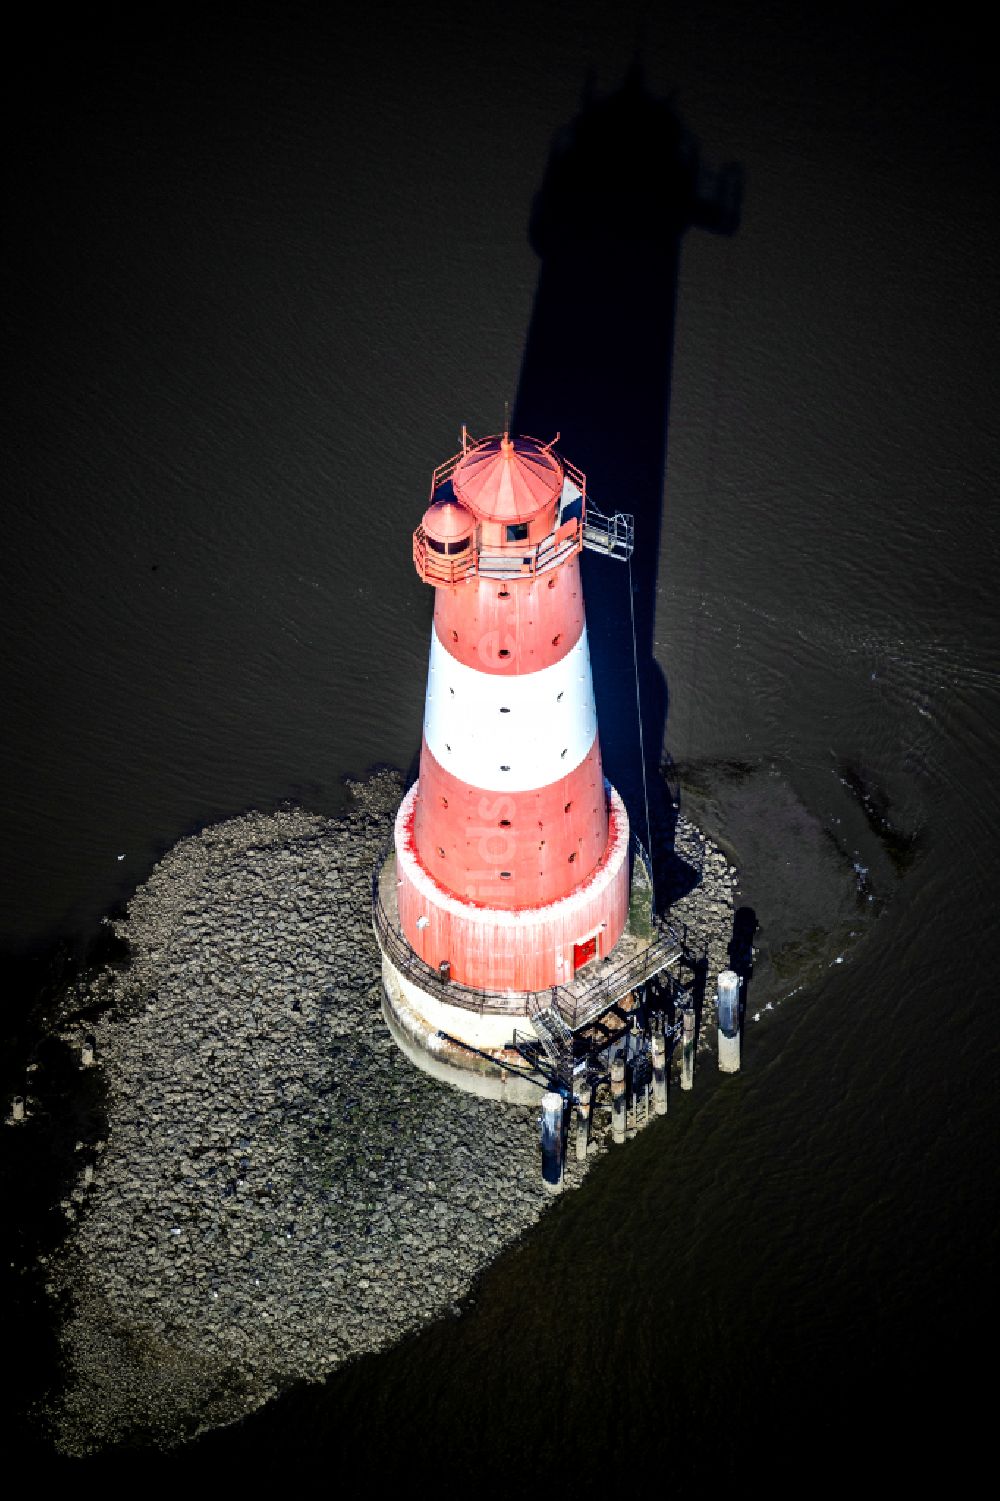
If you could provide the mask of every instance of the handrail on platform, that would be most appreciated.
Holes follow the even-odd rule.
[[[594,1021],[635,988],[684,957],[684,945],[672,927],[659,918],[652,917],[652,939],[643,948],[597,976],[584,990],[575,993],[564,986],[554,986],[540,992],[500,991],[470,987],[456,981],[446,980],[415,953],[386,909],[380,890],[380,875],[394,846],[390,839],[376,863],[372,879],[372,925],[380,945],[394,966],[425,991],[449,1004],[470,1011],[523,1016],[530,1013],[532,998],[537,1006],[553,1006],[571,1031],[578,1031]],[[648,870],[650,861],[638,838],[632,836],[633,848]]]

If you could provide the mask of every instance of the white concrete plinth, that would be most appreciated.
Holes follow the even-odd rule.
[[[511,1103],[537,1106],[549,1083],[543,1076],[525,1077],[531,1071],[519,1054],[505,1051],[516,1026],[519,1033],[530,1034],[534,1031],[526,1016],[480,1014],[445,1004],[422,990],[397,970],[385,953],[382,958],[383,1013],[393,1039],[410,1060],[424,1072],[466,1092]],[[481,1051],[476,1052],[446,1040],[441,1033],[455,1035]]]

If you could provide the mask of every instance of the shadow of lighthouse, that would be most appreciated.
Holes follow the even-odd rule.
[[[654,631],[679,259],[683,234],[693,225],[732,235],[738,226],[741,184],[739,168],[729,164],[713,174],[701,165],[696,145],[668,100],[657,98],[647,88],[635,63],[618,89],[599,99],[588,89],[576,120],[557,134],[531,216],[529,236],[541,267],[514,407],[514,430],[547,439],[559,430],[561,449],[586,472],[589,496],[604,513],[631,512],[635,520],[635,547],[630,566],[585,552],[583,575],[604,771],[623,795],[634,828],[655,853],[658,894],[664,882],[680,895],[670,852],[677,803],[668,781],[660,773],[669,700],[666,679],[654,656]],[[636,654],[632,651],[633,610]]]

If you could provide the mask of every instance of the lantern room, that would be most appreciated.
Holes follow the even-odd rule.
[[[452,487],[457,499],[480,521],[480,543],[484,549],[500,551],[535,546],[554,530],[565,475],[561,460],[546,446],[529,437],[511,437],[507,434],[486,439],[463,456],[452,475]]]
[[[413,560],[422,581],[441,588],[459,584],[474,574],[498,578],[535,574],[582,548],[585,507],[585,479],[582,473],[552,450],[557,438],[545,445],[536,439],[503,433],[472,444],[463,432],[463,449],[433,472],[430,504],[413,535]]]

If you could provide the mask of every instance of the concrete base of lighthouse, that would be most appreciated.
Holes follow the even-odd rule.
[[[527,1017],[477,1016],[446,1004],[421,989],[398,971],[386,954],[382,954],[383,1014],[393,1039],[411,1062],[428,1074],[464,1091],[508,1103],[538,1105],[549,1083],[541,1073],[527,1078],[528,1068],[522,1056],[507,1047],[515,1024],[523,1035],[533,1034]],[[443,1038],[440,1033],[462,1034],[470,1047],[462,1047]]]

